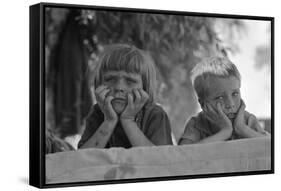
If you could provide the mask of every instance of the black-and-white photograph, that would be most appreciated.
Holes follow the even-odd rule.
[[[153,10],[58,4],[41,4],[42,24],[40,47],[43,57],[40,62],[44,105],[42,113],[44,123],[41,127],[43,155],[41,159],[43,166],[43,187],[50,187],[87,184],[100,184],[165,180],[223,176],[247,175],[273,173],[273,139],[274,127],[272,122],[273,104],[273,61],[272,57],[273,37],[273,18],[267,17]]]

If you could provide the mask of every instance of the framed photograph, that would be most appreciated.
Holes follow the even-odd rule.
[[[249,175],[274,173],[274,17],[186,12],[127,8],[45,3],[30,5],[30,185],[41,188],[139,182],[199,178]]]

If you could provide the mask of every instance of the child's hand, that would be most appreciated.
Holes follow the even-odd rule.
[[[227,129],[232,131],[233,129],[231,120],[229,119],[223,111],[220,103],[219,102],[216,104],[216,108],[214,108],[211,104],[207,102],[205,105],[203,110],[206,117],[209,121],[215,125],[221,130]]]
[[[107,121],[115,123],[117,123],[118,119],[118,117],[112,106],[111,102],[113,98],[112,96],[107,96],[107,95],[110,91],[110,89],[106,86],[102,85],[98,87],[94,92],[97,102],[104,115],[104,120]]]
[[[129,119],[130,120],[134,120],[136,115],[142,108],[149,98],[149,96],[144,90],[140,89],[133,89],[132,93],[128,93],[127,98],[128,96],[128,103],[125,109],[122,113],[120,117],[121,120]],[[134,94],[135,99],[134,101],[133,95]]]
[[[242,135],[244,131],[247,126],[245,122],[245,116],[244,118],[245,112],[245,108],[246,106],[243,100],[241,98],[241,103],[235,119],[234,122],[234,129],[237,134]]]

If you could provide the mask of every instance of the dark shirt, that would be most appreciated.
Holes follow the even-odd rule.
[[[135,120],[138,126],[144,134],[153,144],[158,145],[172,145],[171,131],[169,118],[164,110],[159,106],[155,104],[147,104],[137,115]],[[104,120],[104,116],[102,112],[97,104],[92,107],[91,111],[86,120],[86,127],[81,139],[79,142],[78,147],[79,148],[93,135],[100,126]],[[116,147],[121,147],[128,148],[132,147],[132,146],[125,132],[124,131],[120,122],[118,122],[105,148]]]

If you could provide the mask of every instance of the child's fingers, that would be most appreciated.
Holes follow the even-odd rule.
[[[104,103],[107,108],[112,108],[111,101],[114,99],[113,96],[107,96],[105,99]]]
[[[238,116],[242,115],[245,111],[245,107],[246,107],[244,102],[241,98],[241,102],[238,112]]]
[[[245,124],[244,118],[245,114],[245,104],[243,100],[241,98],[241,103],[235,119],[234,123],[236,127],[238,127],[244,124]]]
[[[226,115],[224,113],[220,102],[217,102],[216,104],[217,110],[220,115]]]
[[[130,93],[128,93],[127,96],[128,100],[128,104],[129,106],[133,105],[133,95]]]
[[[222,106],[222,105],[219,101],[217,104],[217,110],[220,116],[224,118],[225,120],[229,120],[227,116],[224,112]]]
[[[105,113],[104,114],[110,117],[114,117],[116,114],[116,113],[113,108],[112,103],[111,103],[114,98],[113,96],[108,96],[105,98],[104,105],[104,109]]]
[[[104,89],[98,94],[96,94],[96,97],[97,101],[101,102],[105,102],[104,101],[106,97],[107,93],[109,93],[110,90],[108,89]]]
[[[142,89],[137,90],[139,91],[141,96],[142,102],[146,102],[149,98],[149,95]]]
[[[107,88],[107,86],[103,85],[99,86],[95,91],[95,93],[96,95],[101,93],[103,90]]]
[[[253,125],[255,122],[256,121],[254,116],[250,115],[250,117],[248,119],[248,124],[250,127],[253,126]]]
[[[214,110],[213,110],[209,104],[206,104],[205,108],[206,108],[205,112],[204,112],[206,117],[211,121],[214,121],[216,119],[217,115]]]
[[[206,103],[205,103],[203,107],[204,114],[205,112],[206,114],[211,112],[209,112],[209,109]]]
[[[103,89],[102,93],[101,91],[100,93],[101,94],[99,94],[102,99],[106,99],[105,98],[108,92],[109,94],[110,90],[108,89]]]
[[[213,115],[217,115],[217,111],[213,108],[211,104],[207,103],[206,104],[206,105],[208,113],[212,114]]]
[[[137,89],[133,89],[132,93],[133,92],[135,96],[135,102],[138,103],[141,101],[141,95]]]
[[[244,101],[243,100],[242,98],[241,101],[240,108],[243,110],[245,110],[246,106]]]

